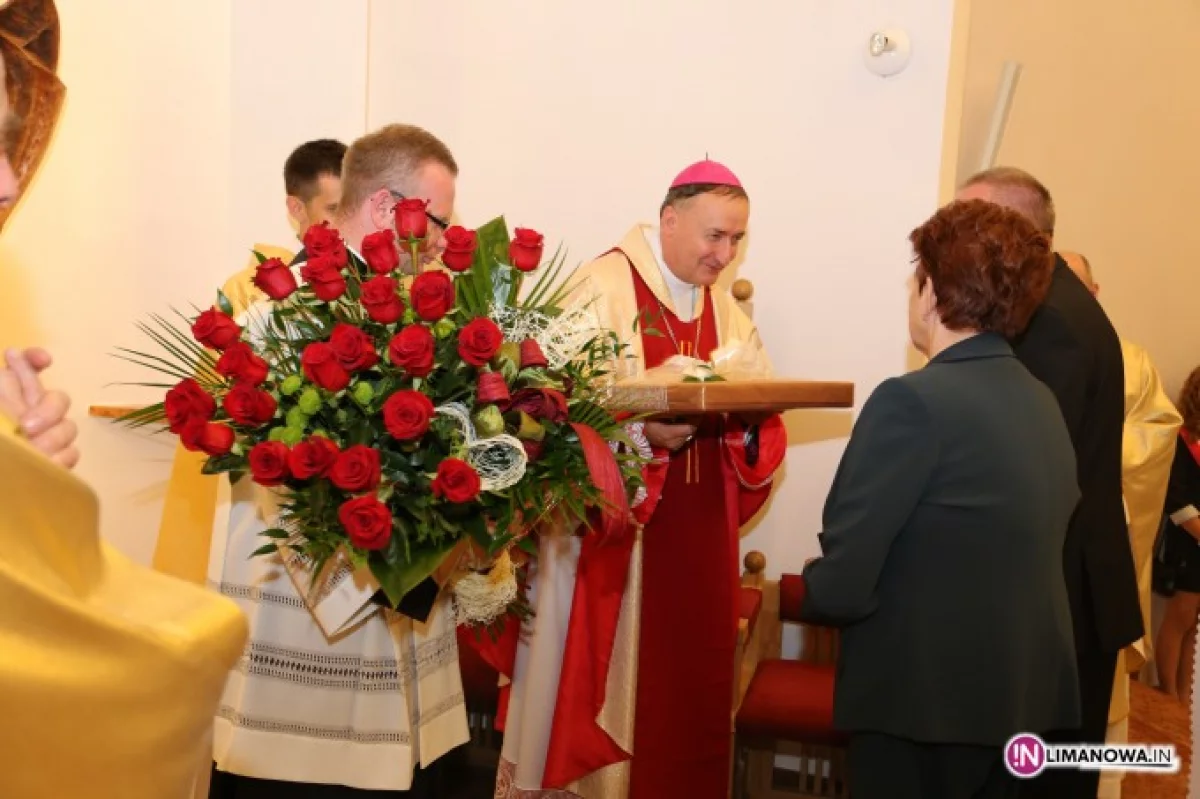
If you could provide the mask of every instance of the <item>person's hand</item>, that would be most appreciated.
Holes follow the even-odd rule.
[[[21,431],[33,446],[65,468],[73,468],[79,460],[79,450],[74,446],[78,430],[74,422],[65,417],[71,403],[66,394],[60,391],[46,391],[41,384],[38,374],[50,366],[53,359],[40,347],[22,351],[11,349],[5,353],[6,368],[0,369],[0,409],[18,423]]]
[[[769,411],[760,411],[758,412],[741,412],[735,415],[744,427],[750,427],[761,426],[776,413]]]
[[[681,448],[689,442],[695,434],[697,429],[695,425],[683,423],[672,424],[663,422],[647,421],[644,426],[644,433],[651,445],[663,448],[673,452]]]

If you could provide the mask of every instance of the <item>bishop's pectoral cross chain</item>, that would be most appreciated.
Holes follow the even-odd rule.
[[[658,301],[662,318],[675,350],[678,354],[693,358],[699,359],[700,343],[704,314],[703,306],[696,319],[694,340],[681,342],[677,338],[674,328],[664,304]],[[698,484],[700,480],[700,460],[699,453],[694,445],[694,438],[685,443],[686,450],[685,457],[685,482],[689,484]],[[696,304],[695,292],[693,294],[693,311]]]

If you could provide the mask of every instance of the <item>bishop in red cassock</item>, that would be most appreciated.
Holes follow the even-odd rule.
[[[528,586],[535,616],[518,631],[516,623],[487,655],[511,681],[504,721],[505,739],[496,793],[497,799],[660,799],[674,797],[725,799],[728,790],[739,575],[739,528],[763,505],[787,444],[779,415],[745,419],[716,414],[630,425],[631,438],[651,460],[632,512],[636,520],[622,536],[605,540],[581,530],[543,530]],[[573,279],[575,300],[594,310],[602,327],[616,332],[630,346],[621,376],[633,378],[679,354],[707,361],[716,348],[739,347],[764,375],[771,367],[754,325],[716,280],[735,258],[746,232],[749,209],[747,193],[730,169],[707,159],[687,168],[675,178],[662,205],[659,226],[635,225],[617,247],[582,268]]]

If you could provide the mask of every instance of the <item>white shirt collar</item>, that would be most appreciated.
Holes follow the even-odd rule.
[[[660,232],[657,226],[648,226],[643,228],[643,235],[654,257],[666,285],[674,303],[676,315],[684,322],[689,322],[695,317],[697,298],[701,295],[698,287],[680,279],[667,267],[662,251]]]

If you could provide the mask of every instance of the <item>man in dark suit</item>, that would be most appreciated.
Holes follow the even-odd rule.
[[[1144,635],[1135,570],[1121,498],[1122,437],[1124,412],[1124,375],[1120,339],[1096,299],[1057,254],[1050,291],[1025,332],[1013,344],[1018,359],[1054,393],[1067,424],[1076,455],[1081,500],[1069,526],[1063,553],[1064,572],[1073,620],[1081,697],[1082,727],[1058,731],[1046,737],[1048,742],[1104,743],[1118,652]],[[1031,219],[1045,235],[1052,238],[1055,220],[1054,203],[1048,190],[1030,174],[1014,168],[996,168],[971,177],[958,192],[957,199],[981,199],[1017,210]],[[1027,795],[1060,799],[1095,799],[1100,772],[1050,769],[1026,785]]]

